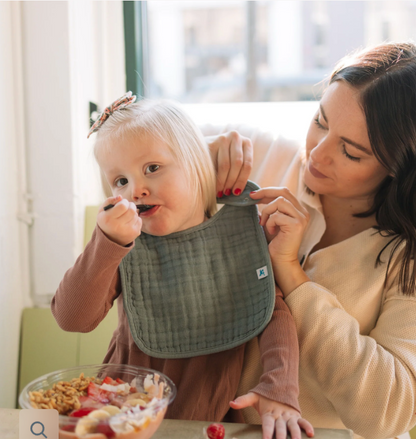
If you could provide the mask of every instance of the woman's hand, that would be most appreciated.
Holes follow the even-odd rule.
[[[242,136],[236,131],[233,131],[217,136],[206,137],[212,160],[217,171],[217,196],[220,197],[224,194],[229,196],[231,192],[237,196],[242,192],[245,187],[252,169],[253,161],[253,147],[250,139]]]
[[[261,204],[267,204],[262,211],[260,223],[264,228],[269,244],[269,251],[271,258],[276,282],[281,289],[285,297],[299,285],[309,280],[302,269],[298,260],[298,252],[303,236],[305,230],[309,220],[309,213],[299,202],[295,196],[286,188],[275,188],[271,187],[261,189],[250,194],[252,199],[261,200]]]
[[[240,409],[251,406],[255,408],[261,417],[262,421],[263,439],[286,439],[288,431],[293,439],[301,439],[301,428],[305,431],[308,437],[314,437],[314,430],[311,424],[306,420],[302,418],[298,411],[287,405],[271,400],[253,392],[247,394],[239,397],[234,401],[230,402],[230,406],[234,409]]]
[[[268,236],[270,253],[276,263],[291,263],[298,260],[298,252],[303,236],[305,230],[309,220],[309,212],[299,202],[295,196],[286,188],[277,188],[272,187],[261,189],[250,194],[251,198],[257,200],[261,199],[261,204],[267,204],[262,211],[260,223],[265,229]]]
[[[120,196],[108,198],[100,207],[97,219],[97,224],[109,239],[120,245],[125,246],[131,243],[141,234],[142,220],[137,213],[137,208],[135,204],[123,198]],[[115,206],[105,211],[104,207],[112,203]]]

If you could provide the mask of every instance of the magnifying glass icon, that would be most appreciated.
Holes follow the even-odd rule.
[[[45,428],[42,423],[37,421],[37,422],[32,423],[30,429],[32,434],[36,436],[38,436],[43,435],[46,439],[47,437],[44,433]],[[35,424],[40,424],[41,428],[41,432],[39,433],[37,433],[34,431],[33,430],[34,425],[37,425]]]

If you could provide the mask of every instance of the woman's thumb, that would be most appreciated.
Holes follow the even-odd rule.
[[[261,189],[258,189],[258,190],[250,192],[250,197],[253,199],[258,199],[262,198],[262,196]]]
[[[240,396],[233,401],[230,402],[230,406],[235,409],[241,409],[247,407],[252,406],[257,402],[258,398],[258,396],[254,393],[250,392],[250,393]]]

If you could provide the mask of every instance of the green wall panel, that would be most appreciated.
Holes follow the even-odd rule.
[[[23,310],[22,321],[20,359],[19,384],[19,394],[23,387],[31,381],[47,373],[64,368],[72,367],[77,365],[77,355],[79,340],[79,334],[75,333],[66,332],[59,328],[49,308],[27,308]]]
[[[49,308],[27,308],[23,311],[22,320],[18,391],[19,395],[26,384],[43,375],[54,371],[80,365],[95,364],[101,364],[108,348],[111,337],[117,325],[117,307],[115,304],[105,318],[94,331],[87,333],[64,332],[57,324]]]

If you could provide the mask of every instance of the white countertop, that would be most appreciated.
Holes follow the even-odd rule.
[[[164,420],[159,429],[152,438],[155,439],[192,439],[196,437],[202,438],[202,429],[210,424],[209,422],[195,421]],[[0,409],[0,439],[19,439],[19,434],[18,430],[19,422],[19,409]],[[237,438],[238,439],[262,439],[261,426],[239,424],[223,423],[226,432],[225,439]],[[352,432],[349,430],[315,429],[315,439],[353,439]],[[303,432],[302,438],[308,438]]]

